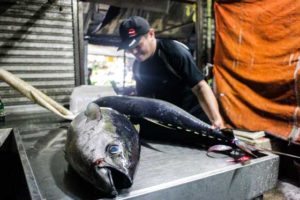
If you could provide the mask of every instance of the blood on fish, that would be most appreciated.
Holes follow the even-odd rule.
[[[97,159],[94,163],[94,165],[98,165],[96,166],[103,164],[101,163],[105,162],[104,158],[99,158],[101,159]]]

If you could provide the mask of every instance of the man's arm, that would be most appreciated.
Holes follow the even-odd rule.
[[[192,89],[193,92],[197,97],[199,103],[211,122],[214,129],[215,128],[224,128],[224,124],[221,116],[219,110],[218,104],[213,92],[210,87],[205,80],[202,80],[196,84]]]

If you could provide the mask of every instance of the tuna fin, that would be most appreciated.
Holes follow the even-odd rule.
[[[230,139],[234,145],[243,151],[254,157],[256,157],[258,156],[253,153],[255,150],[255,148],[250,146],[243,142],[239,140],[235,137],[232,129],[226,128],[225,129],[221,129],[221,131],[224,135],[225,136],[229,138],[227,139]]]
[[[148,148],[159,152],[164,152],[154,147],[145,141],[146,140],[140,139],[141,145]]]
[[[224,135],[226,137],[230,140],[234,139],[235,137],[232,129],[228,128],[225,128],[220,130]]]
[[[233,141],[236,146],[243,151],[254,157],[258,157],[258,156],[254,154],[255,148],[253,146],[249,145],[242,141],[240,140],[236,139]]]
[[[89,120],[101,120],[102,118],[102,116],[100,108],[98,105],[92,102],[93,103],[89,103],[84,113]]]

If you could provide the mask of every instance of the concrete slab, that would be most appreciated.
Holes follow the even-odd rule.
[[[274,187],[277,183],[278,173],[279,157],[272,154],[266,154],[265,156],[251,160],[250,164],[244,165],[228,162],[229,157],[224,156],[217,158],[211,158],[207,156],[205,149],[188,146],[182,146],[160,142],[148,142],[153,148],[142,146],[140,163],[137,169],[133,186],[127,190],[120,191],[119,195],[114,199],[165,199],[169,200],[184,199],[218,200],[235,199],[239,200],[255,198]],[[15,116],[5,122],[5,127],[12,126],[18,126],[28,158],[42,196],[48,200],[67,199],[107,199],[107,197],[92,188],[93,187],[80,178],[74,171],[70,170],[64,156],[64,145],[66,138],[67,128],[68,122],[57,118],[51,112],[47,118],[47,114],[39,115],[27,119],[23,116],[19,118]]]
[[[205,200],[234,199],[240,200],[245,199],[251,199],[260,195],[272,188],[276,186],[277,180],[279,159],[277,155],[267,154],[266,156],[252,160],[250,164],[244,165],[228,162],[229,157],[215,158],[208,157],[204,149],[191,148],[187,146],[178,146],[169,144],[149,143],[154,149],[142,146],[140,163],[136,173],[133,186],[130,189],[121,191],[117,199],[201,199]],[[56,129],[43,135],[33,143],[27,143],[27,150],[29,158],[31,164],[42,194],[47,199],[101,199],[106,197],[93,190],[91,186],[84,181],[74,172],[68,168],[68,165],[64,158],[64,144],[66,137],[66,130],[62,129]]]

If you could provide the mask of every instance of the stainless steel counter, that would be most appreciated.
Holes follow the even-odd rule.
[[[228,162],[229,157],[213,158],[208,157],[205,150],[200,148],[194,148],[190,146],[181,146],[159,142],[148,142],[153,148],[142,146],[141,153],[141,159],[135,177],[133,186],[129,189],[120,192],[116,199],[164,199],[168,200],[185,199],[218,200],[235,199],[240,200],[253,198],[263,194],[266,191],[274,187],[277,181],[279,160],[278,156],[271,154],[267,154],[263,157],[251,160],[250,164],[244,165]],[[67,130],[63,126],[67,126],[69,122],[57,119],[50,113],[47,115],[43,114],[39,117],[23,120],[19,124],[17,119],[7,121],[5,126],[17,127],[20,131],[27,154],[42,196],[48,200],[69,199],[104,199],[105,197],[95,190],[87,183],[80,178],[76,173],[69,169],[64,157],[64,145]]]

